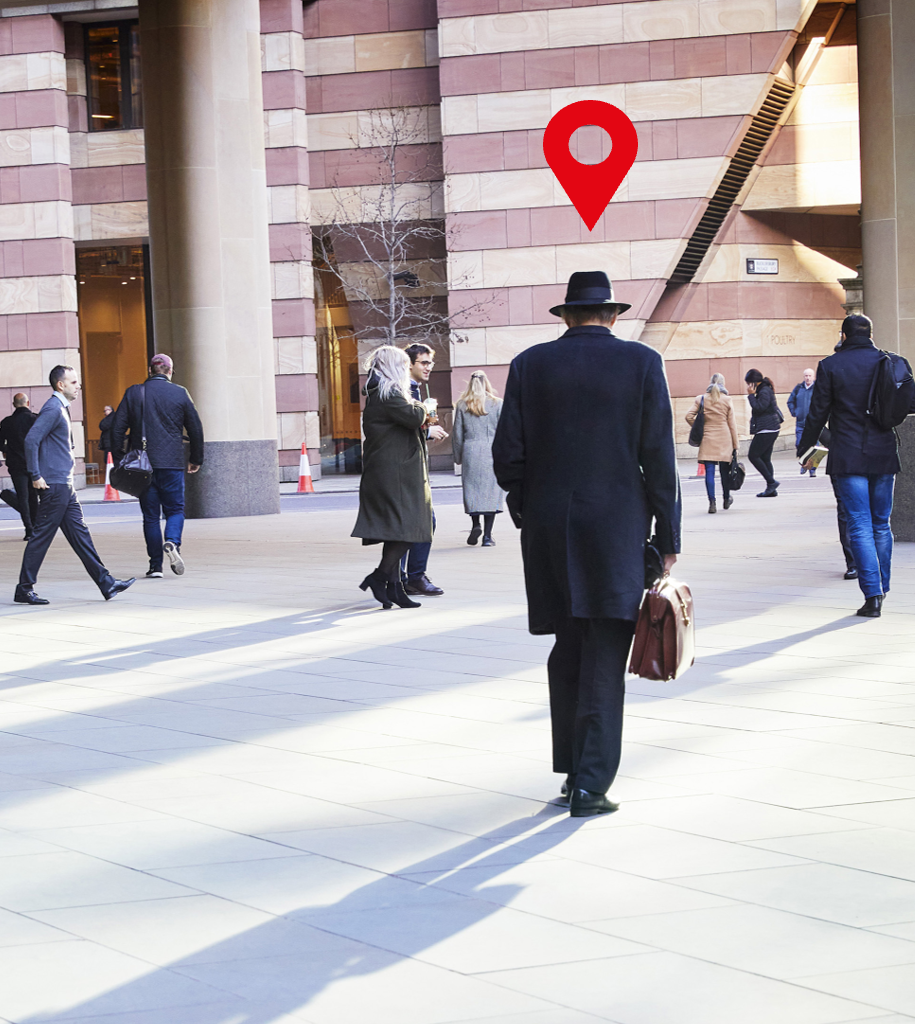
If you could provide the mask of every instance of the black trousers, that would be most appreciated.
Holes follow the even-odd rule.
[[[837,505],[837,519],[839,536],[848,571],[856,567],[855,557],[849,542],[848,533],[848,523],[847,510],[839,495],[836,485],[836,477],[830,476]]]
[[[768,490],[774,483],[774,473],[771,458],[773,448],[779,434],[773,431],[754,435],[748,451],[748,457],[751,463],[764,479]]]
[[[28,473],[11,473],[11,478],[18,500],[20,516],[26,533],[31,533],[37,517],[38,503],[38,491],[32,485]]]
[[[19,582],[19,589],[25,591],[33,589],[43,561],[59,528],[95,583],[104,591],[113,581],[98,555],[83,517],[82,509],[72,484],[49,484],[48,489],[40,492],[37,518],[34,524],[32,536],[25,548]]]
[[[607,793],[620,765],[626,668],[635,627],[635,622],[617,619],[584,619],[568,618],[558,627],[555,644],[548,660],[548,672],[553,744],[553,771],[576,776],[575,787],[598,793]]]

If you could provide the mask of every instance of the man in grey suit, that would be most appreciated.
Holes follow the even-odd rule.
[[[35,593],[34,587],[45,556],[59,527],[107,601],[127,589],[136,579],[115,580],[102,564],[85,523],[73,484],[74,461],[69,406],[79,395],[80,385],[73,367],[57,365],[50,371],[49,381],[53,394],[44,405],[25,439],[26,462],[32,485],[40,494],[37,519],[24,553],[19,582],[14,597],[16,604],[45,605],[50,602]]]

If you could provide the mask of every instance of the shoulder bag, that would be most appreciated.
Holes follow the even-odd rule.
[[[730,491],[736,491],[741,488],[745,480],[746,472],[744,464],[738,460],[737,451],[734,449],[727,471]]]
[[[692,599],[689,587],[666,574],[645,594],[637,620],[629,670],[633,674],[650,680],[667,681],[676,679],[695,662],[695,630]]]
[[[110,474],[110,481],[113,487],[134,497],[140,497],[151,484],[153,470],[146,449],[145,412],[145,383],[141,388],[141,415],[142,447],[129,450],[119,461]]]
[[[700,401],[700,406],[691,428],[688,440],[689,445],[696,448],[700,447],[704,434],[704,396]]]

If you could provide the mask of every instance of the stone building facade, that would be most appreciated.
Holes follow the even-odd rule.
[[[97,419],[142,372],[148,351],[163,347],[178,355],[176,379],[198,391],[208,386],[194,348],[182,350],[180,307],[206,308],[210,298],[178,299],[162,292],[170,266],[189,278],[231,228],[210,227],[200,210],[208,190],[180,192],[159,156],[170,148],[174,111],[148,83],[164,80],[166,29],[190,62],[198,61],[195,28],[218,42],[233,24],[224,12],[235,7],[249,37],[259,13],[261,77],[245,102],[263,123],[263,161],[252,172],[265,197],[269,262],[273,389],[244,433],[244,445],[275,440],[280,477],[293,479],[303,441],[316,472],[357,471],[360,361],[376,340],[357,285],[367,275],[357,247],[334,239],[344,209],[356,221],[378,189],[377,126],[396,115],[409,119],[412,133],[397,158],[400,186],[415,193],[417,216],[441,228],[441,242],[408,258],[426,269],[415,291],[451,313],[450,336],[438,336],[431,389],[446,417],[472,370],[483,367],[500,388],[515,353],[561,333],[547,309],[562,299],[565,281],[574,270],[604,268],[631,308],[619,332],[657,347],[665,355],[682,444],[687,429],[681,413],[717,370],[737,394],[750,365],[772,377],[782,397],[834,345],[843,312],[840,278],[853,277],[861,256],[856,4],[799,0],[404,0],[225,0],[140,0],[139,9],[118,0],[79,0],[39,5],[7,0],[0,19],[0,408],[20,389],[37,405],[47,396],[47,370],[58,361],[81,365],[86,395],[74,414],[86,465],[99,466]],[[590,233],[543,160],[542,131],[557,109],[584,98],[606,100],[626,110],[639,132],[639,156],[624,184]],[[230,348],[227,390],[239,409],[259,386],[232,368],[248,358],[239,338]],[[593,163],[607,153],[607,136],[585,127],[571,140],[578,159]],[[195,118],[209,126],[206,96],[196,95],[177,119],[193,141]],[[312,261],[314,239],[330,240],[335,258]],[[216,102],[215,177],[220,166],[221,108]],[[183,216],[199,225],[178,243],[176,225]],[[438,467],[450,463],[447,442],[432,451]],[[233,220],[229,192],[214,217]],[[260,328],[252,328],[250,351],[265,343]],[[232,423],[218,429],[236,445]]]

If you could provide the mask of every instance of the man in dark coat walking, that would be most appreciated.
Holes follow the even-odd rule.
[[[151,483],[139,498],[149,562],[146,578],[162,578],[163,557],[168,558],[172,572],[181,576],[185,571],[185,564],[180,552],[185,518],[185,473],[196,473],[204,460],[203,428],[194,403],[186,389],[171,382],[173,363],[169,356],[157,353],[151,360],[147,382],[128,388],[116,412],[112,433],[113,451],[117,459],[127,450],[129,429],[130,447],[139,448],[145,445],[153,471]],[[189,441],[189,453],[185,454],[184,443],[185,430]],[[165,518],[164,542],[160,523],[163,513]]]
[[[628,304],[616,302],[607,276],[601,272],[573,273],[564,304],[550,311],[564,319],[569,330],[554,342],[535,345],[518,355],[511,364],[500,422],[493,446],[494,468],[515,525],[520,527],[531,633],[557,635],[548,663],[554,771],[565,774],[572,816],[587,816],[617,810],[606,796],[618,770],[621,750],[625,669],[643,591],[646,543],[654,527],[654,540],[670,570],[680,549],[681,502],[674,444],[671,401],[661,356],[649,346],[616,338],[609,329]]]
[[[29,397],[23,393],[17,393],[13,398],[14,412],[0,422],[0,448],[6,461],[17,500],[17,506],[25,531],[24,539],[28,541],[32,535],[38,509],[38,491],[32,487],[26,463],[25,452],[25,438],[37,418],[37,414],[33,413],[29,407]]]
[[[865,617],[880,617],[884,596],[889,592],[893,538],[890,523],[895,477],[900,467],[895,430],[881,430],[867,412],[871,385],[882,354],[871,341],[872,323],[868,317],[859,314],[846,317],[842,325],[842,343],[835,353],[819,362],[810,408],[797,450],[799,458],[817,442],[828,420],[830,432],[829,453],[826,472],[834,482],[837,496],[845,508],[848,521],[848,537],[857,567],[859,584],[866,601],[856,614]],[[893,353],[893,362],[912,370],[904,358]]]

